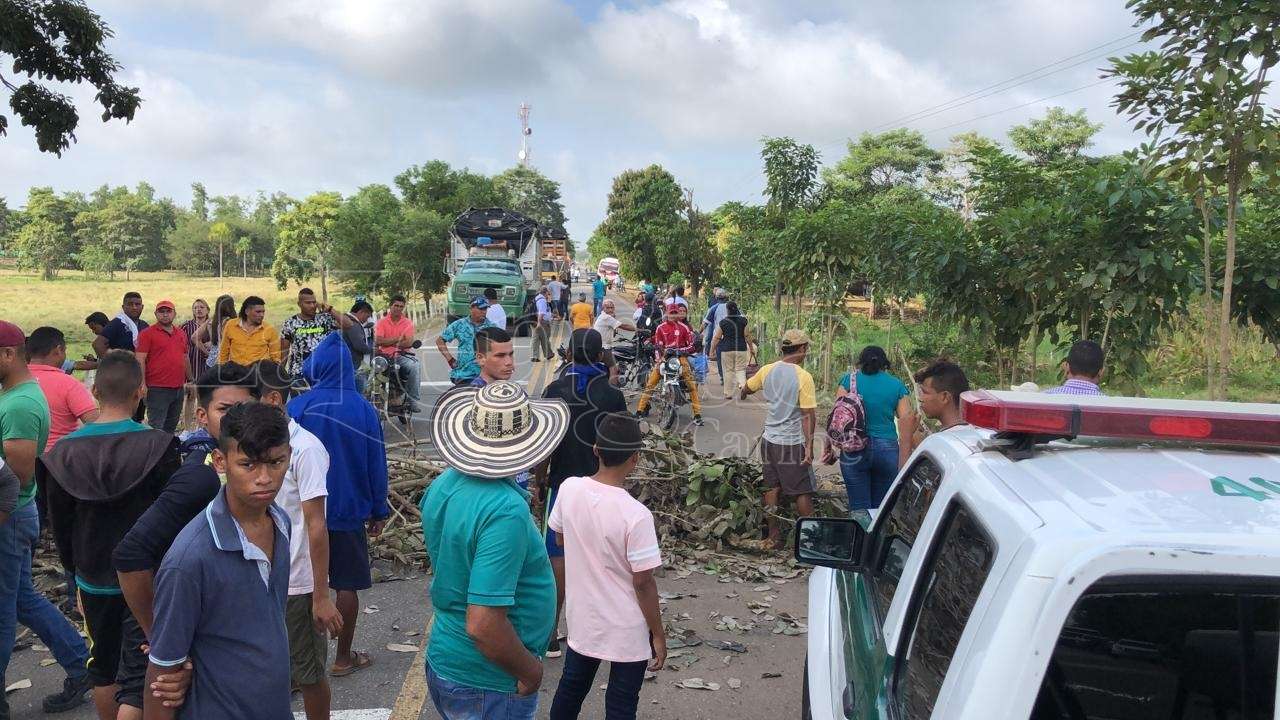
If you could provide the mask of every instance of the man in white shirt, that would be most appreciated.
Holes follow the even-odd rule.
[[[486,313],[486,319],[496,327],[501,328],[505,330],[507,326],[507,316],[503,307],[498,301],[497,291],[493,288],[485,288],[483,295],[489,303]]]
[[[289,584],[285,615],[290,649],[291,682],[301,690],[306,720],[326,720],[330,715],[331,695],[326,675],[327,665],[328,635],[337,636],[342,626],[342,618],[330,596],[328,583],[329,547],[325,505],[327,497],[327,477],[330,461],[328,452],[315,435],[289,419],[291,457],[275,503],[289,516],[291,527]],[[273,361],[260,361],[256,365],[261,403],[278,406],[283,414],[291,378]]]
[[[595,321],[593,327],[602,336],[603,359],[609,370],[611,384],[616,384],[617,366],[612,350],[613,343],[615,342],[617,329],[622,329],[634,333],[636,329],[635,325],[618,320],[615,316],[615,304],[613,300],[606,297],[601,304],[601,312]]]
[[[564,309],[562,305],[563,294],[565,290],[564,284],[556,277],[546,284],[546,288],[549,292],[551,308],[556,318],[564,317]]]

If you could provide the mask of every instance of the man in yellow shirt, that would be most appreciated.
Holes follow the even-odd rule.
[[[766,516],[769,540],[776,548],[781,546],[782,539],[776,516],[781,496],[794,498],[798,516],[809,516],[813,514],[812,496],[815,491],[813,443],[816,423],[816,394],[813,378],[803,367],[810,340],[804,331],[793,329],[785,332],[781,341],[781,359],[762,367],[742,388],[740,397],[744,399],[751,394],[761,391],[769,407],[762,435],[761,450],[764,486],[763,502],[769,511]]]
[[[569,315],[571,320],[573,329],[588,329],[592,328],[594,321],[593,305],[587,301],[585,293],[579,293],[577,302],[572,305],[569,311]]]
[[[248,367],[259,360],[268,359],[278,363],[282,360],[279,334],[273,326],[265,322],[265,301],[257,296],[249,296],[243,301],[238,317],[228,320],[223,329],[218,355],[218,364],[233,362]]]

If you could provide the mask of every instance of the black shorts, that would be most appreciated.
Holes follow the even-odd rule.
[[[122,595],[104,595],[88,593],[79,589],[78,594],[85,618],[85,629],[90,651],[87,667],[88,674],[95,687],[118,686],[115,698],[118,703],[141,708],[148,658],[141,652],[141,645],[146,642],[145,636],[129,610]]]
[[[329,584],[331,589],[355,591],[369,589],[372,585],[367,535],[363,528],[355,531],[329,530]]]

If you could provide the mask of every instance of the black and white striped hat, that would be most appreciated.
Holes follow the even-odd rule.
[[[567,432],[569,416],[569,407],[561,400],[531,400],[520,386],[511,382],[495,382],[480,388],[464,387],[451,390],[438,400],[431,421],[431,433],[434,445],[446,463],[466,474],[489,478],[504,478],[528,470],[551,455]]]

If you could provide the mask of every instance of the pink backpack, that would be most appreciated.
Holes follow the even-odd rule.
[[[826,422],[827,446],[846,453],[860,452],[866,448],[868,440],[866,425],[866,412],[856,384],[856,370],[850,370],[850,391],[837,399]]]

